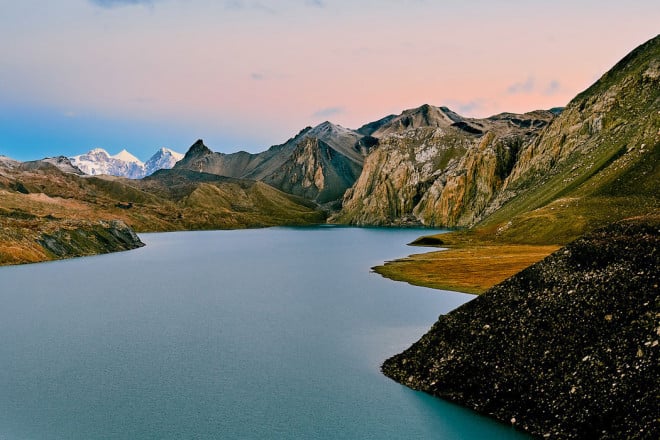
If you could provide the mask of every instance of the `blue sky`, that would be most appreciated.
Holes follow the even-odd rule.
[[[658,33],[660,2],[647,0],[603,1],[468,0],[460,2],[419,0],[60,0],[52,3],[40,0],[0,1],[0,153],[23,161],[61,154],[74,156],[99,146],[114,154],[125,147],[144,161],[162,145],[183,152],[200,137],[215,151],[258,151],[284,141],[304,127],[327,119],[350,128],[422,104],[446,105],[464,116],[484,117],[504,111],[520,112],[563,105],[594,81],[628,52]]]

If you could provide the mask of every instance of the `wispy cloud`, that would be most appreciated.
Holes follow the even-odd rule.
[[[256,81],[263,81],[280,80],[284,79],[289,78],[289,74],[285,73],[274,72],[266,70],[255,70],[249,74],[249,79]]]
[[[329,107],[321,109],[317,111],[312,114],[312,117],[317,118],[325,118],[345,113],[345,111],[344,107],[338,106],[334,106],[336,107]]]
[[[108,9],[117,7],[135,5],[150,5],[159,0],[87,0],[91,3],[97,6]]]
[[[469,101],[451,100],[446,101],[445,104],[452,110],[463,116],[473,117],[477,114],[486,109],[487,105],[486,100],[481,98],[477,98]]]
[[[561,91],[561,84],[556,80],[552,80],[548,85],[544,91],[543,94],[548,96],[552,96],[555,95]]]
[[[515,83],[511,85],[507,88],[507,94],[513,95],[520,94],[528,94],[533,92],[535,88],[535,77],[530,76],[524,81]]]
[[[309,6],[321,8],[324,8],[326,5],[324,0],[305,0],[305,4]]]
[[[224,5],[225,9],[238,11],[239,10],[247,10],[251,9],[258,10],[272,14],[278,13],[278,9],[270,4],[265,3],[260,1],[253,1],[249,2],[242,0],[225,0]]]

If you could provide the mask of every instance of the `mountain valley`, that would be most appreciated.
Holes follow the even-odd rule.
[[[519,114],[504,113],[481,119],[464,117],[445,107],[427,104],[350,129],[325,121],[259,153],[218,153],[197,139],[183,156],[163,148],[144,164],[125,150],[113,157],[100,148],[72,158],[60,156],[22,163],[0,155],[0,265],[19,264],[132,249],[143,246],[136,232],[250,228],[287,225],[419,226],[454,229],[450,233],[419,238],[414,244],[448,249],[387,263],[374,270],[394,279],[422,285],[484,294],[470,303],[441,317],[423,339],[382,365],[384,373],[403,384],[458,403],[543,438],[658,438],[660,422],[657,412],[658,368],[658,246],[660,201],[660,35],[639,46],[564,107]]]

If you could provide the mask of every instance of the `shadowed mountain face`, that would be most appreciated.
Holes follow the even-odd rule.
[[[227,154],[213,152],[205,146],[201,140],[197,141],[175,168],[215,174],[224,176],[262,181],[291,194],[303,196],[307,199],[330,207],[342,197],[347,188],[353,185],[362,168],[364,158],[376,143],[359,133],[333,124],[329,122],[325,122],[316,127],[304,129],[297,135],[283,144],[274,146],[263,152],[254,154],[242,152]]]

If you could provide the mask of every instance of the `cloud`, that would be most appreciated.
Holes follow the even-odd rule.
[[[261,81],[265,79],[265,75],[262,73],[256,72],[254,72],[250,74],[251,79],[257,81]]]
[[[478,113],[484,110],[487,105],[485,99],[477,98],[470,101],[450,100],[446,101],[446,105],[452,110],[463,116],[473,117]]]
[[[530,76],[524,81],[515,83],[511,85],[507,88],[507,94],[513,95],[518,94],[528,94],[533,92],[535,88],[535,81],[534,77]]]
[[[305,4],[309,6],[321,8],[323,8],[326,6],[324,0],[305,0]]]
[[[482,100],[474,100],[472,101],[458,104],[457,108],[458,114],[474,114],[475,111],[477,111],[483,107],[483,103]]]
[[[343,107],[339,106],[334,106],[336,107],[329,107],[321,109],[317,111],[312,114],[312,117],[317,118],[325,118],[345,113],[345,109]]]
[[[225,9],[230,10],[238,11],[251,9],[258,10],[271,14],[276,14],[280,11],[277,8],[269,4],[259,1],[255,1],[247,2],[243,0],[225,0],[224,5]]]
[[[561,85],[558,81],[554,80],[552,80],[544,91],[543,94],[548,96],[552,96],[555,95],[560,92],[561,86]]]
[[[87,0],[91,3],[97,6],[108,9],[117,7],[135,5],[152,5],[156,0]]]

